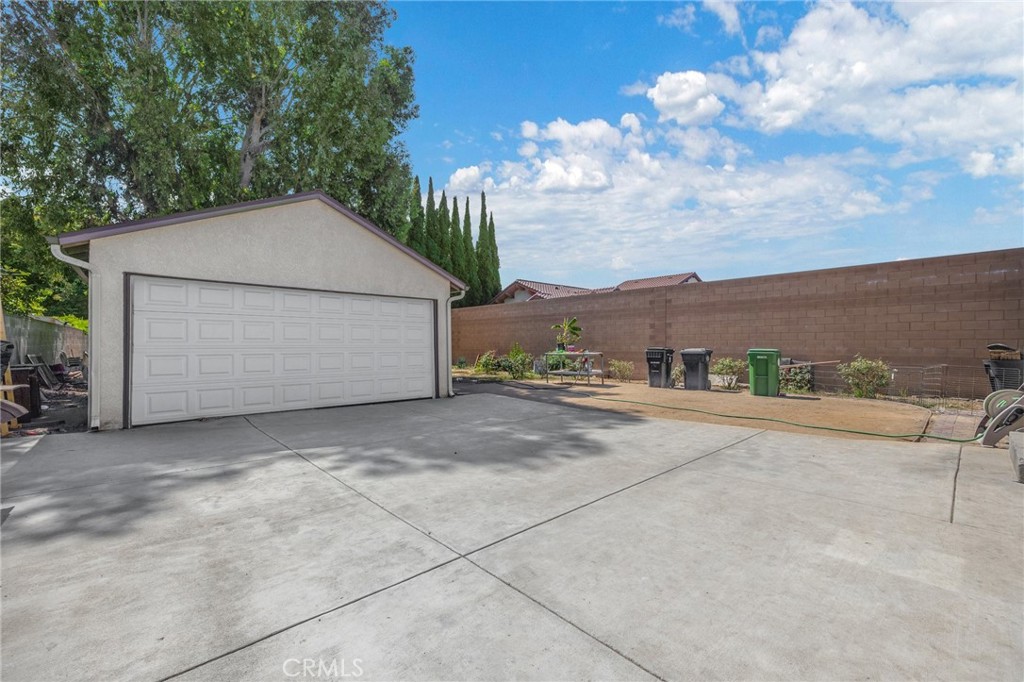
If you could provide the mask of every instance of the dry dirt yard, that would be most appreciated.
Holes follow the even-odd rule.
[[[815,433],[842,438],[893,440],[857,434],[807,429],[782,423],[749,418],[768,418],[819,426],[887,434],[925,434],[933,413],[926,408],[884,400],[798,395],[772,398],[749,395],[749,391],[732,392],[719,389],[708,391],[689,391],[681,389],[656,389],[641,383],[592,382],[589,386],[585,381],[573,384],[530,380],[496,383],[476,382],[470,377],[458,377],[455,390],[465,392],[492,392],[524,398],[655,417],[801,433]],[[744,419],[719,417],[687,409],[748,417]]]

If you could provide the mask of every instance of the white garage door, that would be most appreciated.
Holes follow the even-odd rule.
[[[131,336],[130,413],[132,425],[177,421],[197,418],[430,397],[434,396],[434,326],[433,301],[417,299],[285,289],[245,285],[135,276],[131,277]]]

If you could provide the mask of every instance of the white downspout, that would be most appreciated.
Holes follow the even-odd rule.
[[[53,240],[50,244],[51,254],[59,260],[70,265],[80,277],[89,284],[88,307],[88,317],[90,325],[90,332],[88,336],[88,402],[89,424],[91,429],[99,429],[100,424],[99,417],[96,413],[97,402],[94,398],[98,387],[99,381],[97,346],[94,342],[94,335],[99,319],[100,306],[99,285],[99,274],[92,271],[91,265],[87,262],[70,256],[62,251],[59,243]]]
[[[449,297],[447,301],[447,319],[446,323],[447,329],[447,358],[448,366],[447,370],[448,384],[448,392],[447,397],[454,397],[454,392],[451,368],[452,338],[452,303],[463,299],[468,292],[468,288],[459,292]]]

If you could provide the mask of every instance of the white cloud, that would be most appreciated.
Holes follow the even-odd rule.
[[[622,133],[617,129],[602,119],[594,119],[583,121],[578,124],[571,124],[563,118],[559,118],[549,124],[534,137],[545,140],[558,142],[563,152],[584,151],[600,148],[615,148],[622,142]]]
[[[871,15],[869,8],[845,4],[827,4],[814,7],[799,22],[776,52],[751,51],[751,57],[765,79],[745,82],[719,72],[707,75],[709,90],[737,104],[740,118],[730,117],[769,133],[795,128],[826,134],[867,135],[877,140],[902,145],[904,158],[916,161],[943,156],[961,159],[964,170],[977,176],[1004,173],[1014,167],[1014,143],[1023,135],[1024,101],[1021,96],[1021,35],[1024,28],[1024,11],[1019,3],[986,3],[982,12],[976,3],[896,3],[891,14]]]
[[[644,82],[639,80],[631,84],[620,86],[619,93],[626,96],[632,96],[645,95],[650,86]]]
[[[591,191],[607,188],[611,183],[611,178],[601,163],[593,158],[583,155],[574,154],[568,157],[551,157],[542,162],[533,188],[541,192],[564,191]]]
[[[502,220],[499,239],[504,267],[512,275],[558,278],[549,254],[558,253],[557,268],[593,270],[595,263],[603,263],[611,282],[615,270],[666,271],[700,267],[691,261],[694,253],[708,253],[722,243],[749,240],[799,240],[832,234],[864,217],[900,211],[899,196],[887,199],[888,188],[853,172],[869,160],[864,152],[757,162],[745,147],[711,128],[672,128],[665,136],[671,146],[655,154],[627,144],[618,129],[599,118],[574,124],[558,118],[536,128],[537,154],[497,164],[493,169],[477,166],[458,169],[449,182],[449,192],[488,192],[488,204]],[[621,123],[635,123],[624,115]],[[539,237],[545,246],[538,251]],[[717,167],[707,163],[717,158]]]
[[[688,127],[690,128],[675,128],[666,132],[665,137],[669,143],[681,149],[684,156],[688,159],[695,162],[704,162],[713,158],[718,158],[727,163],[735,163],[741,155],[749,155],[750,151],[743,145],[736,142],[713,128]]]
[[[685,31],[689,31],[696,19],[696,13],[695,8],[692,4],[673,9],[672,13],[665,15],[659,15],[656,22],[660,25],[676,28]]]
[[[754,45],[759,47],[765,44],[777,42],[783,40],[783,33],[779,27],[770,25],[760,26],[757,32]]]
[[[472,191],[481,189],[485,189],[489,186],[493,186],[493,180],[485,178],[485,174],[490,170],[489,164],[482,164],[457,169],[450,177],[446,186],[451,190],[458,191]]]
[[[640,134],[642,127],[640,119],[635,113],[626,113],[620,118],[619,127],[627,129],[634,134]]]
[[[629,270],[633,265],[621,255],[614,255],[611,260],[609,267],[614,271]]]
[[[528,157],[533,157],[538,153],[539,149],[538,145],[532,141],[527,141],[520,146],[517,151],[521,156]]]
[[[503,135],[500,131],[494,131],[490,133],[490,135],[494,140],[500,142],[504,140]]]
[[[716,14],[722,22],[724,28],[728,34],[733,35],[740,33],[741,27],[737,8],[735,3],[728,0],[704,0],[703,5],[704,9]]]
[[[659,121],[673,120],[682,125],[697,125],[709,123],[723,111],[725,105],[708,88],[708,80],[704,73],[694,71],[666,72],[658,77],[655,85],[646,91],[647,96],[652,102],[659,113]]]
[[[539,134],[539,129],[536,123],[527,120],[522,122],[520,128],[522,136],[527,139],[531,139],[536,138]]]

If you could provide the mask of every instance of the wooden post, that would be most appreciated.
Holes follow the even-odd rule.
[[[7,436],[11,428],[18,428],[19,425],[16,419],[10,422],[0,422],[0,437]],[[6,340],[7,336],[6,331],[6,327],[3,314],[2,301],[0,301],[0,339]],[[2,379],[3,385],[13,385],[9,366],[4,371]],[[13,391],[2,391],[2,399],[14,401],[14,396]]]

